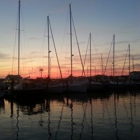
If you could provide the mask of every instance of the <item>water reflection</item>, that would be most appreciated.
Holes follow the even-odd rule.
[[[57,135],[60,129],[60,126],[63,115],[64,105],[64,101],[62,107],[60,114],[60,118],[59,116],[60,120],[58,120],[58,124],[57,129],[55,136],[55,140],[57,140]]]
[[[13,100],[11,100],[10,105],[11,114],[10,117],[11,119],[13,116]]]
[[[136,118],[136,94],[134,97],[134,115]]]
[[[134,126],[133,123],[133,108],[132,101],[132,97],[130,95],[130,119],[131,129],[130,129],[132,133],[133,131]]]
[[[0,99],[0,115],[2,111],[5,112],[5,108],[4,99]]]
[[[84,123],[86,118],[86,115],[87,103],[83,104],[82,103],[84,114],[83,112],[83,117],[81,125],[81,130],[79,140],[83,139],[82,138],[82,135],[84,127]]]
[[[73,118],[73,100],[71,100],[71,102],[69,106],[71,111],[71,137],[70,135],[71,140],[73,140],[73,127],[74,123]]]
[[[92,101],[90,97],[90,102],[91,114],[91,136],[92,140],[94,139],[93,136],[93,112]]]
[[[45,112],[43,110],[45,109],[45,105],[44,104],[40,104],[40,118],[39,125],[42,126],[43,126],[43,122],[44,122],[42,118],[42,114]]]
[[[51,134],[52,136],[50,129],[50,123],[51,125],[50,116],[50,99],[49,101],[47,97],[46,108],[46,110],[48,114],[48,132],[49,136],[48,140],[52,139],[51,138]]]
[[[17,105],[17,118],[16,116],[17,121],[16,126],[17,130],[17,134],[16,132],[17,136],[16,140],[18,140],[19,134],[19,105]]]
[[[117,107],[116,100],[116,95],[114,93],[114,111],[115,121],[114,126],[115,124],[116,137],[117,140],[119,140],[118,133],[118,129],[117,122],[118,124],[117,119],[117,112],[116,105]]]
[[[137,130],[140,126],[139,124],[140,118],[139,108],[140,106],[140,96],[139,92],[135,93],[131,92],[116,92],[112,93],[105,94],[101,93],[95,94],[96,93],[84,94],[76,94],[52,95],[48,95],[47,97],[39,99],[34,99],[27,101],[12,99],[7,101],[5,100],[0,100],[0,115],[3,116],[3,121],[5,117],[3,110],[5,109],[7,113],[9,108],[9,115],[12,120],[5,120],[5,121],[12,121],[6,124],[10,129],[10,124],[14,125],[16,129],[13,129],[13,137],[16,133],[16,139],[36,139],[36,137],[42,139],[49,139],[47,140],[56,139],[54,140],[60,139],[64,140],[65,139],[80,139],[78,140],[87,139],[95,140],[104,139],[133,139],[140,138],[140,135]],[[28,133],[25,136],[25,132]]]

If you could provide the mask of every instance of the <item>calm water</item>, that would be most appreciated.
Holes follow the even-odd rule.
[[[62,95],[56,96],[50,96],[44,99],[32,100],[31,102],[27,102],[10,100],[0,100],[0,140],[66,140],[70,139],[77,140],[113,140],[117,139],[124,140],[140,140],[140,92],[124,92],[112,93],[105,95],[100,93],[96,94],[70,94],[67,96]]]

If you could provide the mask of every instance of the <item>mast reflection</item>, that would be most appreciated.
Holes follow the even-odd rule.
[[[55,136],[55,140],[57,139],[57,135],[60,129],[60,124],[62,119],[64,106],[64,101],[62,107],[60,114],[60,118],[59,116],[60,120],[58,121],[58,125],[57,130]]]
[[[81,140],[84,127],[84,124],[86,116],[87,103],[86,102],[84,107],[84,104],[82,104],[84,113],[83,114],[83,119],[81,124],[82,128],[81,129],[80,136],[79,140]]]
[[[13,118],[13,100],[11,100],[10,105],[11,113],[10,118]]]
[[[133,122],[133,110],[132,99],[132,95],[130,93],[130,121],[131,127],[130,131],[133,132],[134,127]]]
[[[0,114],[2,109],[5,113],[5,106],[4,99],[0,99]]]
[[[116,139],[119,140],[118,133],[117,118],[117,114],[116,105],[116,94],[114,94],[114,111],[115,123],[114,122],[116,133]]]
[[[73,100],[71,100],[71,103],[69,107],[70,107],[71,111],[71,137],[70,135],[71,140],[73,140],[73,127],[74,123],[73,118]]]
[[[16,116],[17,121],[16,126],[17,130],[16,135],[17,133],[17,137],[16,140],[18,140],[19,134],[19,105],[17,105],[17,118]]]
[[[47,97],[46,102],[46,106],[45,107],[47,114],[48,112],[47,116],[48,114],[48,125],[47,123],[48,129],[48,133],[49,135],[48,140],[50,140],[52,135],[51,133],[50,126],[51,123],[50,118],[50,101]]]
[[[90,97],[90,104],[91,108],[90,106],[91,110],[91,136],[92,140],[94,140],[93,135],[93,110],[92,103],[92,99]]]

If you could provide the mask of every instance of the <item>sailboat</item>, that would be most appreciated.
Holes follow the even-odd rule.
[[[47,16],[48,30],[48,82],[47,89],[48,93],[62,93],[64,89],[64,86],[61,81],[62,79],[62,74],[59,62],[57,53],[54,41],[54,39],[51,26],[49,16]],[[49,34],[51,30],[51,34],[53,41],[55,51],[58,64],[58,65],[60,72],[61,80],[60,81],[58,80],[54,80],[50,79],[50,66],[51,68],[50,63],[50,52],[51,54],[50,47],[50,42],[49,38],[50,40],[50,35]]]
[[[40,88],[35,85],[35,83],[29,83],[31,84],[24,82],[30,78],[30,76],[28,77],[19,79],[17,84],[15,86],[14,84],[16,83],[13,83],[13,80],[11,86],[9,87],[10,95],[15,96],[18,98],[19,96],[19,98],[26,97],[39,97],[43,95],[44,95],[45,91],[45,88]],[[19,6],[18,13],[18,77],[20,77],[20,0],[19,0],[18,5]]]
[[[83,79],[74,78],[73,75],[73,61],[72,57],[73,59],[72,44],[72,15],[71,8],[71,4],[69,4],[70,18],[70,47],[71,53],[70,51],[71,65],[71,73],[69,77],[68,78],[67,88],[65,90],[68,92],[74,92],[72,93],[77,92],[83,93],[87,92],[87,86],[85,82],[86,81],[81,80]]]
[[[91,66],[92,68],[91,63],[92,65],[91,60],[91,32],[89,36],[90,44],[90,75],[89,84],[88,91],[91,91],[89,92],[94,91],[99,91],[103,90],[105,85],[103,84],[105,83],[102,83],[99,81],[93,79],[91,73]]]
[[[130,44],[128,44],[129,55],[128,60],[129,58],[129,67],[128,65],[129,72],[128,76],[129,74],[129,76],[126,82],[125,83],[125,88],[127,89],[131,89],[135,88],[135,83],[132,79],[131,81],[130,74]]]
[[[115,75],[115,35],[113,35],[113,64],[112,62],[113,66],[113,78],[114,79],[110,80],[109,85],[110,89],[120,89],[124,88],[124,84],[123,83],[119,81],[118,76],[116,80]]]

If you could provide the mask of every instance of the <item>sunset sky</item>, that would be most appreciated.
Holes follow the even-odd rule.
[[[121,75],[125,60],[126,53],[128,54],[128,44],[130,44],[131,62],[131,72],[133,69],[132,56],[134,60],[135,71],[140,71],[140,0],[21,0],[21,65],[20,72],[21,76],[25,77],[29,76],[33,78],[41,76],[39,69],[43,68],[42,76],[47,77],[48,73],[48,55],[47,32],[47,16],[49,15],[55,43],[63,76],[66,77],[70,74],[70,42],[69,19],[69,5],[71,2],[71,7],[73,19],[79,44],[83,63],[87,49],[87,54],[85,64],[85,72],[87,76],[89,73],[89,34],[91,33],[92,38],[91,42],[92,48],[92,75],[97,74],[102,74],[101,54],[103,59],[103,67],[105,67],[110,48],[111,50],[106,70],[106,75],[111,75],[112,63],[112,49],[111,45],[114,34],[115,36],[115,75]],[[17,35],[18,13],[18,0],[0,0],[0,78],[4,78],[9,74],[17,74],[17,48],[18,40]],[[78,76],[82,75],[82,70],[75,34],[73,29],[73,75]],[[51,77],[59,78],[60,76],[51,35],[50,36]],[[123,75],[124,74],[128,74],[128,55],[127,56]]]

